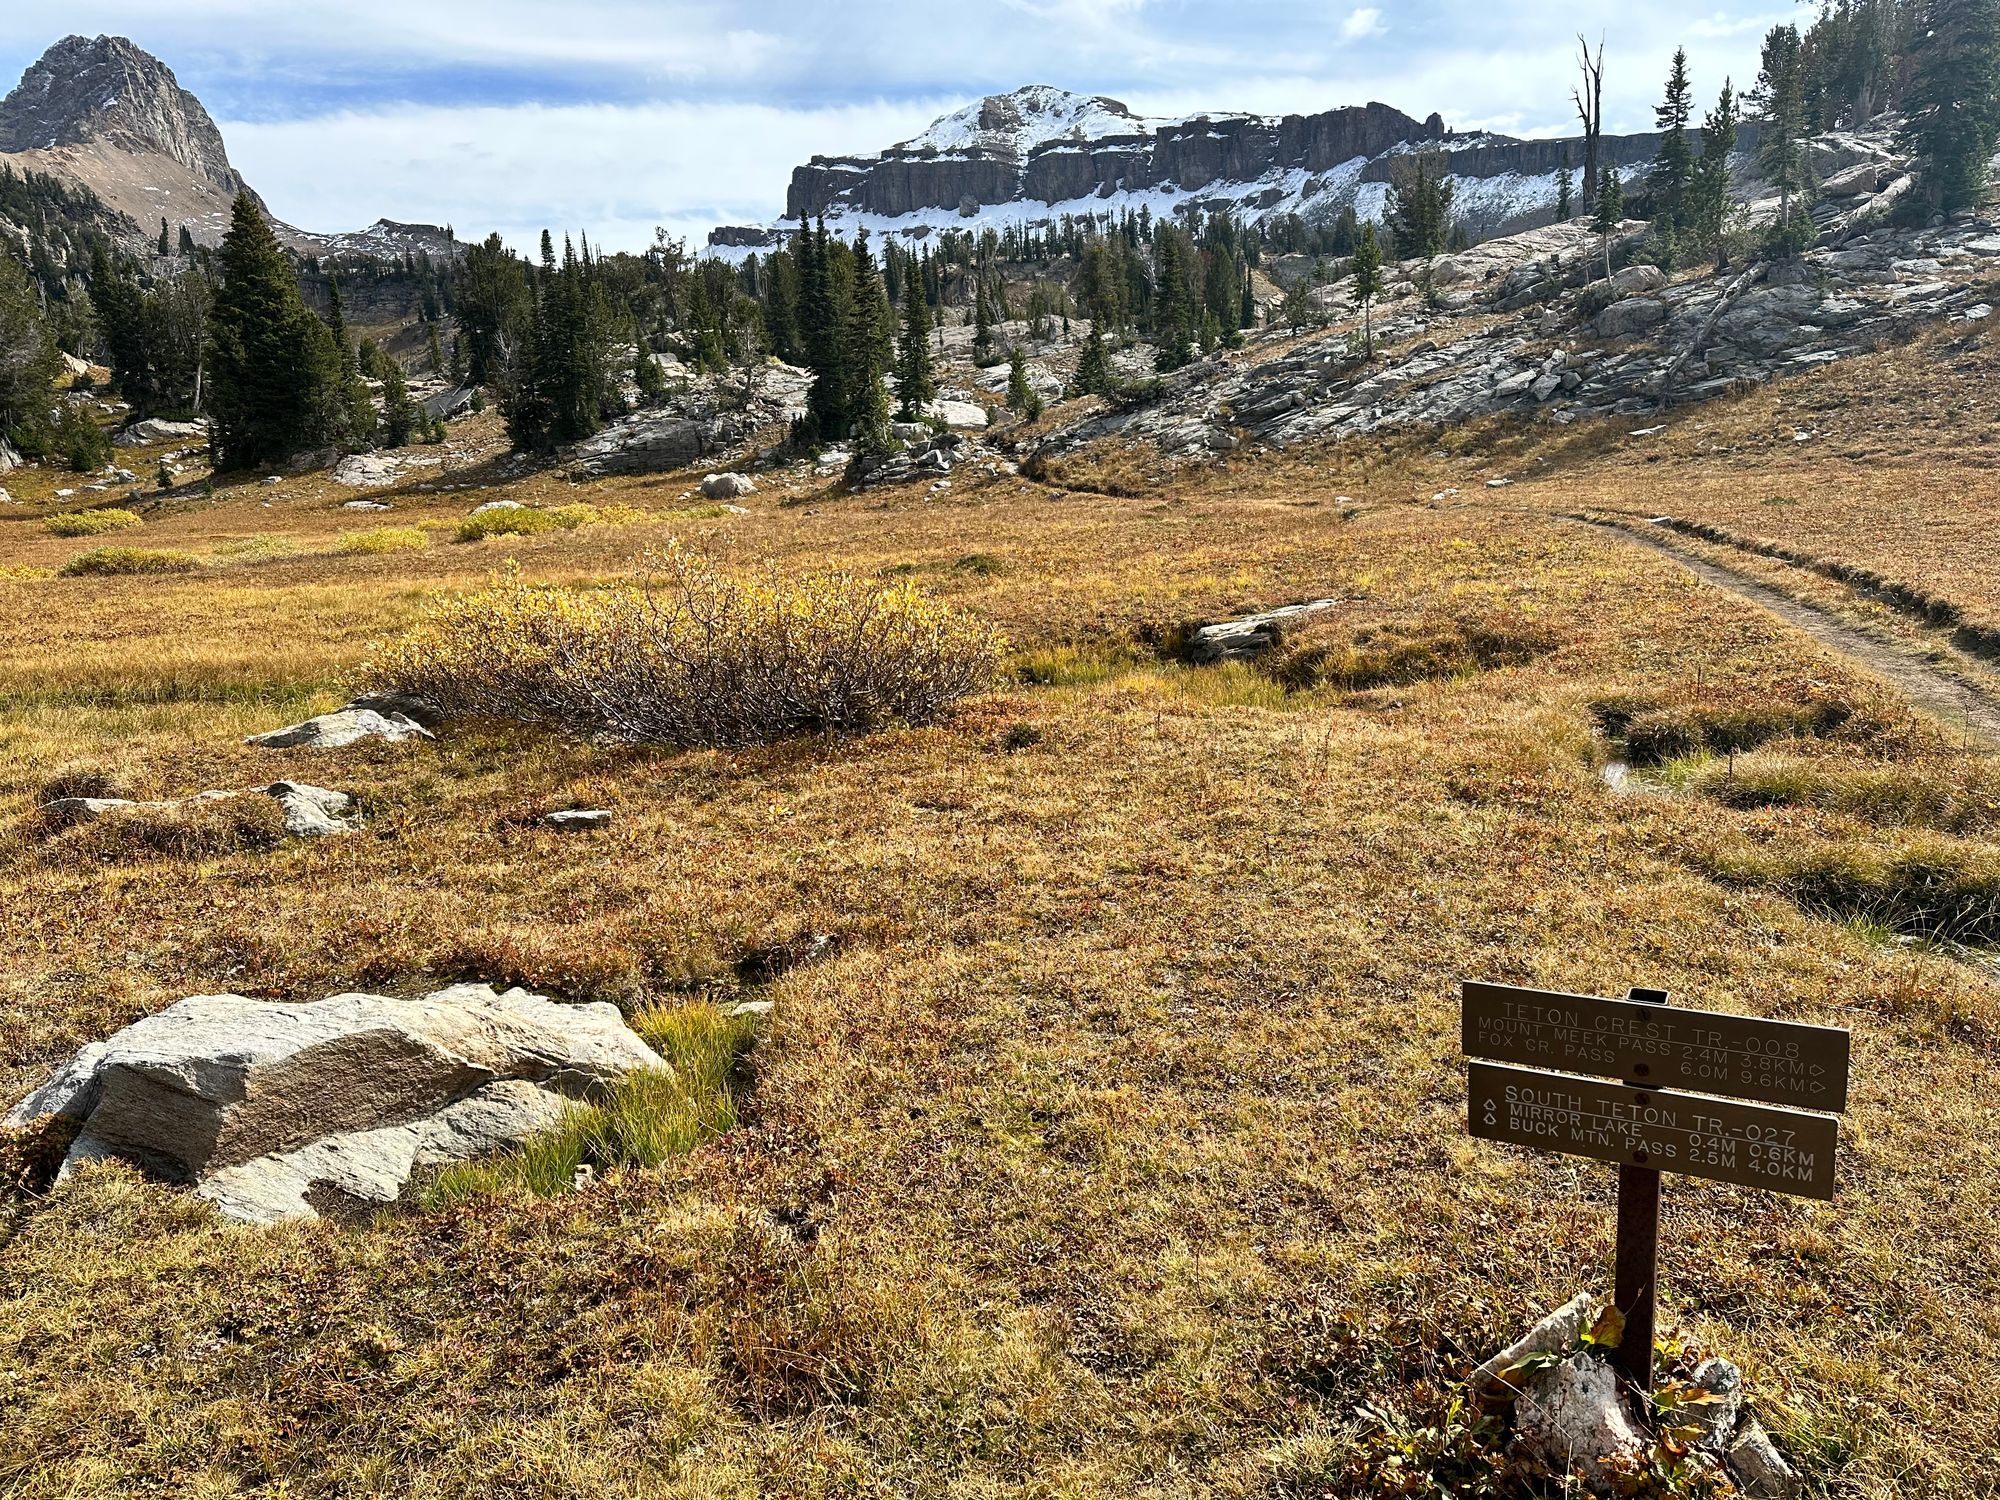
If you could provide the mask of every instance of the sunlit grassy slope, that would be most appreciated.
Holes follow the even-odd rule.
[[[1875,525],[1877,472],[1789,438],[1795,390],[1677,422],[1653,465],[1618,435],[1458,435],[1437,449],[1254,456],[1123,499],[1018,482],[851,497],[804,478],[768,484],[741,516],[699,509],[685,477],[576,486],[471,459],[363,516],[321,478],[163,505],[119,539],[199,559],[187,575],[47,578],[90,541],[51,536],[36,502],[1,524],[0,638],[0,1074],[18,1093],[67,1050],[190,992],[303,997],[476,979],[619,1003],[635,1016],[752,994],[774,1004],[703,1144],[544,1198],[500,1170],[373,1221],[245,1231],[115,1165],[13,1207],[0,1259],[0,1485],[13,1495],[1271,1496],[1470,1493],[1476,1457],[1450,1412],[1462,1372],[1543,1310],[1608,1277],[1611,1172],[1466,1140],[1454,986],[1468,976],[1594,990],[1657,984],[1685,1003],[1853,1027],[1856,1081],[1837,1202],[1824,1206],[1687,1181],[1668,1191],[1665,1297],[1676,1336],[1744,1364],[1764,1414],[1820,1492],[1871,1497],[1987,1494],[2000,1448],[1996,986],[1975,955],[1919,942],[1936,917],[1883,871],[1921,845],[1961,917],[1999,854],[1987,762],[1782,624],[1567,511],[1671,509],[1799,522],[1983,601],[2000,576],[1970,539],[1994,492],[1976,446],[1894,455],[1945,543]],[[531,581],[597,580],[670,536],[734,562],[912,580],[1009,634],[1016,678],[937,727],[728,753],[624,749],[493,727],[448,727],[437,744],[314,754],[249,749],[241,736],[337,703],[360,664],[437,590],[478,587],[511,559]],[[83,760],[160,796],[292,776],[360,794],[366,833],[198,859],[127,855],[37,835],[26,817],[52,774]],[[1186,624],[1321,595],[1349,602],[1287,675],[1174,662]],[[1740,791],[1704,739],[1624,796],[1598,775],[1614,732],[1648,715],[1697,726],[1756,722]],[[526,537],[453,540],[472,505],[497,497],[599,506],[617,521]],[[548,833],[540,813],[585,804],[618,810],[601,837]],[[429,540],[382,550],[341,538],[388,524]],[[1696,420],[1744,434],[1733,454],[1705,452]],[[1486,656],[1460,646],[1495,627],[1523,648]]]

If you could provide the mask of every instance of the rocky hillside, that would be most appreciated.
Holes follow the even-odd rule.
[[[816,157],[793,172],[783,221],[774,226],[718,229],[710,244],[724,255],[774,244],[802,218],[824,214],[850,231],[858,225],[917,239],[943,228],[1028,224],[1145,207],[1156,215],[1221,209],[1247,220],[1294,213],[1319,221],[1352,206],[1362,218],[1380,217],[1396,158],[1418,150],[1445,152],[1462,219],[1479,239],[1545,222],[1555,206],[1559,170],[1585,161],[1582,140],[1522,140],[1490,134],[1455,135],[1436,113],[1422,121],[1379,102],[1304,115],[1205,114],[1182,120],[1142,119],[1115,100],[1032,86],[986,99],[940,119],[921,135],[870,157]],[[1658,135],[1606,137],[1604,159],[1635,174],[1657,154]],[[1755,150],[1756,129],[1744,131],[1743,150]]]
[[[170,68],[124,38],[70,36],[51,47],[0,105],[0,162],[81,184],[143,231],[156,231],[160,219],[187,224],[198,241],[215,244],[225,230],[233,197],[250,189],[229,161],[221,133],[198,99],[180,86]]]
[[[1054,467],[1100,443],[1144,443],[1173,463],[1200,460],[1251,446],[1272,447],[1393,430],[1443,428],[1502,414],[1533,416],[1559,425],[1599,417],[1643,417],[1895,344],[1940,321],[1984,324],[2000,296],[2000,224],[1974,215],[1922,228],[1896,227],[1891,210],[1909,177],[1888,135],[1827,137],[1814,145],[1830,194],[1821,241],[1801,257],[1669,276],[1649,264],[1632,263],[1604,281],[1602,244],[1583,218],[1488,242],[1465,254],[1391,269],[1389,290],[1373,312],[1379,357],[1363,358],[1359,312],[1345,283],[1316,292],[1329,329],[1303,338],[1273,329],[1237,355],[1217,357],[1168,376],[1147,403],[1059,419],[1033,455],[1035,464]],[[1648,227],[1633,221],[1614,244],[1614,261],[1637,249]]]

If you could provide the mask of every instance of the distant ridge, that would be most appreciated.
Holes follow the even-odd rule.
[[[1006,227],[1144,210],[1155,216],[1222,211],[1248,221],[1286,213],[1326,222],[1350,207],[1363,219],[1380,216],[1396,160],[1418,150],[1443,153],[1456,184],[1458,213],[1474,238],[1488,238],[1547,221],[1555,208],[1559,170],[1584,165],[1583,140],[1523,140],[1486,133],[1455,134],[1436,112],[1421,120],[1380,102],[1277,117],[1241,113],[1199,114],[1183,119],[1142,118],[1116,100],[1035,85],[982,99],[944,116],[916,137],[871,155],[814,158],[793,170],[783,218],[773,225],[721,227],[709,239],[716,254],[735,255],[778,244],[799,222],[824,214],[833,222],[919,240],[950,228]],[[1604,137],[1602,160],[1631,174],[1655,157],[1658,134]],[[1754,149],[1756,126],[1744,126],[1743,149]]]

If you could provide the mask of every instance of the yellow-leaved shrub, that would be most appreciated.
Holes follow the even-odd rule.
[[[143,523],[142,518],[132,511],[120,508],[104,508],[63,512],[46,517],[44,523],[47,529],[56,536],[73,538],[100,535],[140,527]]]
[[[730,577],[674,544],[654,555],[641,579],[589,590],[531,587],[511,577],[486,591],[437,601],[409,636],[378,653],[368,673],[373,686],[426,698],[447,714],[545,724],[584,734],[610,734],[633,742],[692,747],[747,745],[810,733],[860,734],[893,724],[923,724],[993,681],[1005,643],[995,631],[906,585],[887,586],[837,573],[799,579]]]

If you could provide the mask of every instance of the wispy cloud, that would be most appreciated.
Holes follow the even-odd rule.
[[[1344,40],[1353,41],[1386,35],[1387,29],[1383,22],[1381,9],[1373,7],[1363,7],[1352,10],[1341,27],[1341,34]]]
[[[651,243],[656,225],[699,242],[713,224],[767,222],[780,212],[788,167],[815,153],[870,150],[916,133],[950,103],[936,99],[797,110],[743,103],[435,108],[404,106],[290,122],[223,122],[232,157],[280,217],[310,230],[353,230],[381,217],[451,224],[463,238],[497,231],[516,246],[531,247],[543,228],[583,232],[610,248],[636,249]]]

